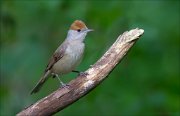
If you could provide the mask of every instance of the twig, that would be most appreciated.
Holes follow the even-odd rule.
[[[50,115],[54,114],[59,111],[63,110],[63,109],[76,101],[87,94],[101,82],[106,78],[107,78],[110,73],[120,61],[121,61],[128,51],[142,34],[143,34],[145,30],[136,28],[136,29],[131,30],[128,32],[126,32],[119,36],[117,39],[105,54],[93,65],[86,71],[85,72],[89,75],[81,75],[76,78],[69,83],[70,87],[71,88],[60,88],[49,95],[43,98],[32,105],[23,110],[19,113],[16,115],[21,116],[27,116],[25,115],[32,116],[39,116]]]

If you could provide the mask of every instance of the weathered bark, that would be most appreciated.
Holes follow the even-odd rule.
[[[144,30],[136,28],[136,29],[131,30],[128,32],[126,32],[119,36],[112,46],[109,49],[99,60],[86,71],[85,72],[89,75],[81,75],[76,78],[69,83],[70,87],[68,88],[60,88],[49,95],[43,98],[27,108],[23,110],[19,113],[16,115],[21,116],[29,115],[31,116],[40,115],[38,116],[50,115],[54,114],[59,111],[63,109],[76,101],[87,94],[88,93],[107,77],[108,75],[123,58],[136,41],[144,32]]]

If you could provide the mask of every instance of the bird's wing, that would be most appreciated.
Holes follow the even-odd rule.
[[[47,66],[45,70],[46,73],[47,71],[52,69],[53,65],[62,58],[65,54],[65,52],[67,45],[63,43],[63,45],[62,43],[54,53],[52,57],[51,57]]]

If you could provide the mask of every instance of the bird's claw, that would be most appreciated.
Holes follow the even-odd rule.
[[[68,84],[63,84],[65,83],[61,84],[60,88],[69,88],[71,86]]]
[[[86,72],[81,72],[77,75],[80,76],[87,76],[89,74]]]

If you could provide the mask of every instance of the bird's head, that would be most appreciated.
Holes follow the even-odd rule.
[[[88,29],[85,24],[85,23],[80,20],[75,20],[71,25],[69,30],[68,33],[67,39],[79,40],[83,41],[84,40],[86,35],[87,35],[88,32],[93,31],[92,29]]]

